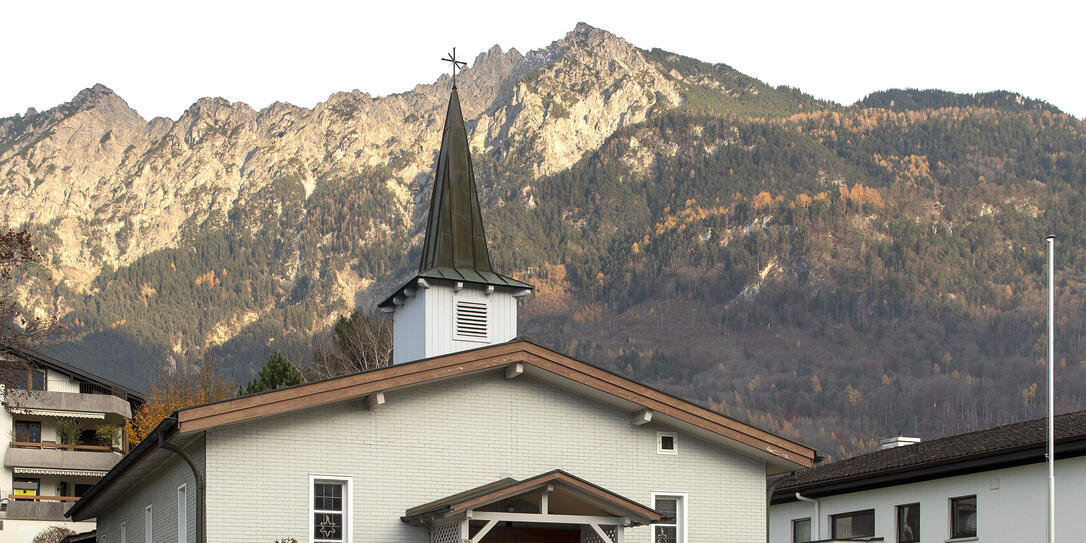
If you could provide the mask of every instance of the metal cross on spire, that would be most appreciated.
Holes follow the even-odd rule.
[[[453,87],[456,88],[456,78],[457,70],[462,68],[466,66],[466,62],[457,60],[456,55],[456,48],[454,47],[451,53],[445,58],[440,59],[443,61],[450,62],[452,65],[452,77]]]

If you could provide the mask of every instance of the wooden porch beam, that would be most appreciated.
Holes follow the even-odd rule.
[[[487,534],[493,527],[497,525],[498,521],[496,520],[491,520],[471,539],[471,543],[479,543]]]
[[[481,511],[475,510],[467,517],[476,520],[488,520],[558,524],[596,524],[621,526],[623,517],[612,517],[554,514],[517,513]]]
[[[589,525],[605,543],[615,543],[612,539],[606,532],[601,529],[599,525],[594,523],[590,523]],[[621,528],[620,526],[616,528],[616,534]]]

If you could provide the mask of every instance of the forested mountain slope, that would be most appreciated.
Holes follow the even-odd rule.
[[[604,31],[582,25],[549,47],[525,54],[493,48],[459,77],[491,250],[497,269],[539,286],[523,306],[520,330],[537,341],[813,446],[835,458],[873,448],[875,439],[900,432],[931,437],[1039,415],[1044,395],[1044,235],[1055,232],[1059,241],[1058,408],[1086,408],[1086,291],[1086,136],[1084,123],[1046,104],[1008,92],[965,96],[941,91],[890,90],[848,107],[818,100],[792,88],[774,88],[734,70],[657,50],[643,51]],[[446,78],[403,94],[376,98],[358,92],[337,94],[311,110],[279,103],[261,111],[219,99],[201,99],[179,119],[145,121],[107,88],[95,87],[53,110],[0,120],[0,213],[10,225],[31,225],[52,269],[26,278],[19,297],[29,305],[60,310],[72,325],[72,341],[51,348],[58,354],[118,380],[139,384],[160,367],[211,358],[242,381],[276,348],[301,361],[335,318],[355,308],[368,310],[415,267],[448,84]]]

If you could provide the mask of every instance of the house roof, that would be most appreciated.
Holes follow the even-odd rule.
[[[873,452],[771,479],[769,484],[775,487],[771,503],[794,501],[796,491],[808,497],[818,497],[969,473],[1044,461],[1047,436],[1047,419],[1037,419]],[[1086,410],[1056,416],[1055,421],[1056,458],[1086,454]]]
[[[0,350],[0,356],[11,356],[22,359],[33,364],[46,367],[53,370],[109,389],[115,393],[124,393],[126,399],[140,405],[146,401],[146,397],[141,393],[70,364],[36,351],[28,349],[14,349],[6,348]]]
[[[510,478],[506,478],[463,492],[409,509],[401,519],[409,523],[417,523],[426,519],[481,507],[509,498],[523,495],[551,484],[558,483],[580,494],[593,498],[617,516],[629,516],[637,525],[658,521],[661,517],[655,510],[580,478],[561,470],[555,470],[520,481]]]
[[[535,377],[627,410],[632,413],[650,410],[654,419],[680,427],[711,441],[766,461],[769,473],[792,470],[813,465],[815,450],[735,420],[599,368],[550,350],[525,340],[515,340],[510,342],[416,361],[251,396],[183,409],[177,412],[178,430],[182,433],[196,432],[215,427],[337,402],[442,379],[499,369],[518,364]]]

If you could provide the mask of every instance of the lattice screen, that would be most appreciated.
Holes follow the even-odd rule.
[[[430,543],[461,543],[460,520],[453,520],[440,523],[435,523],[430,528]]]
[[[605,541],[590,527],[586,526],[582,526],[581,531],[581,543],[610,543]],[[616,527],[614,526],[601,526],[602,530],[611,538],[611,541],[615,541]]]

